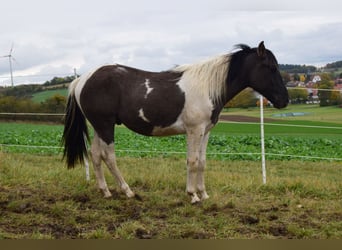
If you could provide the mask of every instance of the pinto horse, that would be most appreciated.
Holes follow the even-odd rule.
[[[288,105],[288,93],[279,71],[277,60],[271,51],[265,48],[263,41],[256,49],[242,44],[236,46],[236,51],[194,64],[178,66],[170,70],[159,72],[149,72],[117,64],[103,66],[73,81],[70,86],[65,118],[65,124],[63,136],[64,152],[68,167],[73,167],[78,162],[82,163],[87,152],[86,143],[89,139],[86,121],[87,119],[94,129],[95,133],[90,150],[98,186],[103,193],[105,197],[112,197],[105,180],[101,163],[102,159],[117,180],[122,191],[129,197],[134,197],[133,193],[121,174],[117,166],[114,148],[114,128],[116,124],[123,124],[134,132],[148,136],[166,136],[180,134],[186,134],[187,142],[187,178],[186,191],[190,195],[192,204],[208,198],[204,181],[204,171],[206,163],[206,150],[210,131],[218,121],[219,115],[225,104],[246,87],[250,87],[264,96],[277,108],[282,108]]]

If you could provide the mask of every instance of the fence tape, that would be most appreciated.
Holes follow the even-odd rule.
[[[267,126],[277,126],[292,127],[311,128],[333,129],[342,130],[342,125],[341,127],[331,126],[324,126],[304,125],[286,124],[282,124],[265,122],[264,125]],[[64,116],[64,114],[58,113],[60,114],[50,113],[0,113],[0,115],[19,115],[19,116],[23,115],[23,116],[27,115],[46,116]],[[244,122],[226,121],[219,121],[225,123],[237,124],[256,125],[260,125],[260,122]]]
[[[169,152],[163,151],[144,150],[126,149],[117,149],[114,151],[118,152],[143,153],[157,154],[160,155],[164,154],[177,155],[186,155],[187,152],[183,151],[167,151]],[[313,156],[295,155],[283,154],[269,153],[265,153],[266,156],[288,157],[292,158],[315,159],[321,160],[338,161],[342,161],[342,158],[323,157]],[[0,144],[0,147],[13,147],[34,148],[42,148],[63,149],[63,147],[55,146],[41,146],[27,145],[5,144]],[[221,152],[212,153],[208,152],[207,155],[256,155],[260,155],[260,153],[245,152],[243,153],[223,152],[225,153]]]

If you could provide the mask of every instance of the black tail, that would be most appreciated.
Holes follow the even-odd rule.
[[[86,120],[83,114],[76,101],[74,94],[70,94],[68,98],[65,117],[64,124],[64,130],[62,140],[63,145],[64,143],[64,148],[63,161],[66,156],[66,160],[68,168],[73,168],[77,162],[84,163],[84,157],[87,153],[86,140],[90,141],[89,140],[88,128],[87,127]]]

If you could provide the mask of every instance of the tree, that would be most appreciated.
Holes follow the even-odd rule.
[[[300,77],[297,73],[296,74],[295,73],[293,77],[294,81],[300,81]]]
[[[269,101],[264,97],[262,101],[263,101],[262,104],[263,102],[263,107],[266,107],[269,103]],[[256,105],[257,103],[257,107],[260,107],[260,99],[258,99]]]
[[[334,83],[331,79],[330,75],[326,73],[323,73],[321,76],[321,81],[319,84],[319,89],[318,94],[320,101],[320,106],[327,106],[334,105],[331,101],[331,97],[332,91],[329,91],[329,89],[333,89],[334,85]]]
[[[300,73],[299,78],[301,82],[305,82],[306,80],[306,75],[305,74],[301,74]]]
[[[66,83],[68,83],[72,82],[75,78],[75,76],[67,76],[65,77],[54,77],[52,80],[48,81],[47,81],[42,85],[47,86],[58,85]]]
[[[289,96],[289,100],[290,98],[292,104],[300,103],[304,103],[308,98],[308,93],[306,88],[297,88],[295,89],[288,89]]]
[[[281,76],[283,80],[284,83],[286,83],[290,81],[291,81],[291,77],[290,74],[284,71],[281,71]]]
[[[331,104],[332,105],[341,105],[342,103],[342,95],[340,91],[336,90],[334,91],[332,91],[330,96]]]
[[[235,107],[244,108],[252,107],[256,106],[256,101],[257,99],[255,95],[253,90],[249,88],[247,88],[241,92],[225,105],[226,108],[231,108]]]
[[[52,113],[64,113],[66,106],[66,98],[63,96],[59,94],[56,94],[54,95],[43,102],[42,105],[45,112]]]
[[[27,98],[19,98],[12,96],[5,96],[0,98],[0,112],[9,113],[31,113],[40,112],[40,104],[34,103],[31,99]]]

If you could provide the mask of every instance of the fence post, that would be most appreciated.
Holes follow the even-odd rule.
[[[264,99],[262,95],[259,96],[260,108],[260,123],[261,141],[261,150],[262,168],[262,176],[263,184],[266,184],[266,168],[265,155],[265,151],[264,134],[264,120],[263,103],[263,99]]]

